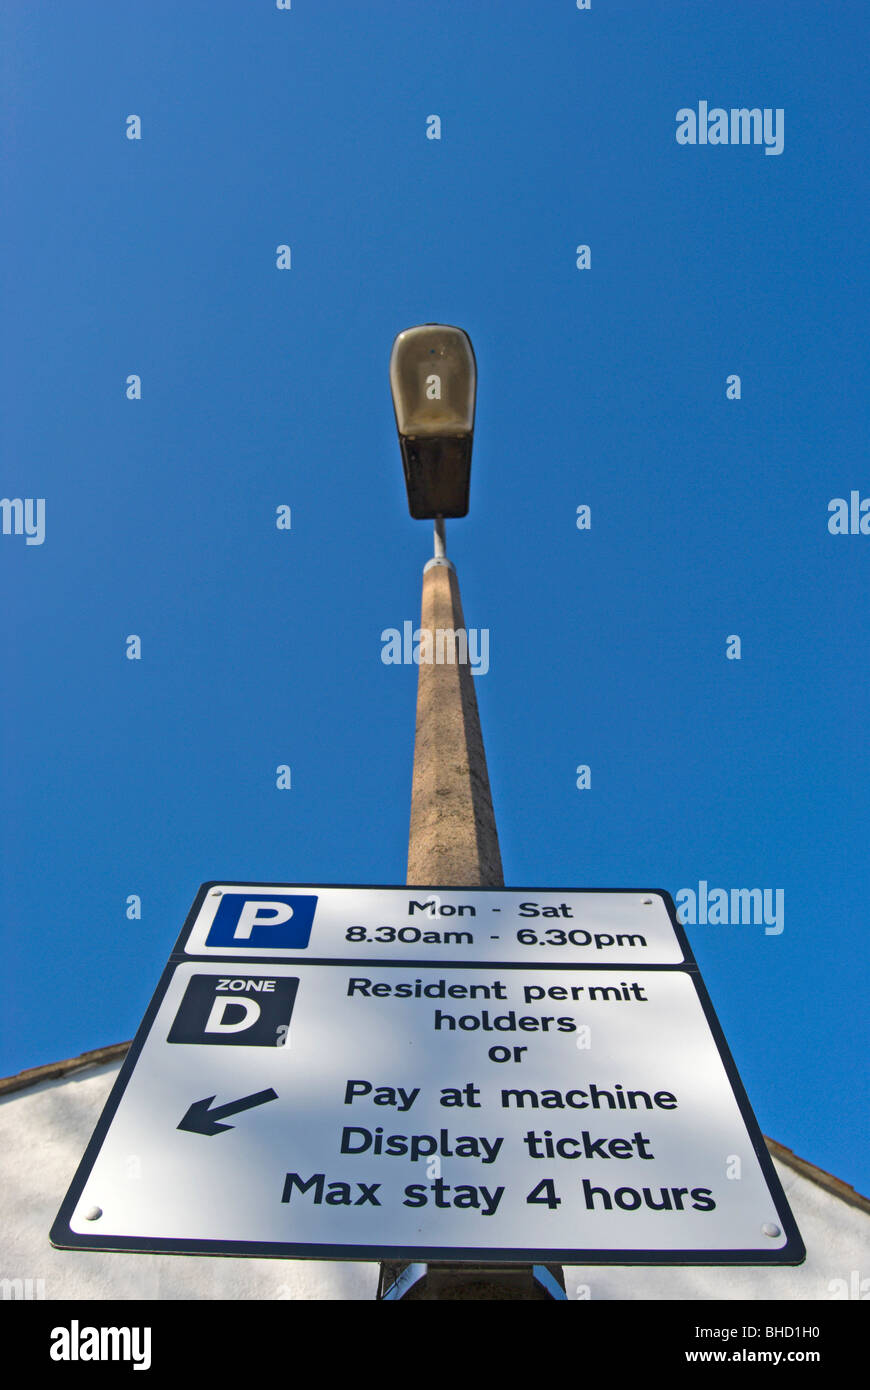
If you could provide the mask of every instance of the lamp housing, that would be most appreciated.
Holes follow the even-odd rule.
[[[411,517],[418,519],[463,517],[468,511],[476,390],[476,363],[470,339],[462,329],[444,324],[424,324],[400,332],[394,341],[390,361],[390,381]]]

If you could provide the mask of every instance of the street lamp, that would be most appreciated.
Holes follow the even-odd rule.
[[[445,550],[444,518],[467,515],[476,390],[476,363],[470,339],[461,328],[431,322],[407,329],[395,337],[390,360],[390,381],[411,516],[435,521],[435,554],[424,566],[419,648],[414,658],[419,667],[417,714],[407,881],[409,885],[503,886],[502,866],[473,680],[468,658],[469,646],[456,571]]]
[[[430,323],[404,330],[395,338],[390,361],[390,381],[411,516],[419,520],[466,516],[469,505],[469,488],[476,391],[476,363],[470,339],[463,330],[447,325]]]
[[[458,576],[445,551],[444,518],[467,515],[476,394],[476,364],[471,342],[463,329],[431,322],[402,331],[395,337],[390,360],[390,381],[411,517],[435,520],[435,555],[424,565],[418,649],[413,656],[419,667],[407,885],[429,894],[441,887],[504,887],[503,871],[461,600]],[[381,1267],[379,1298],[452,1298],[469,1296],[469,1287],[480,1286],[484,1297],[548,1298],[556,1287],[564,1298],[562,1272],[553,1266],[542,1281],[539,1270],[520,1265],[507,1272],[496,1268],[411,1265],[387,1261]]]

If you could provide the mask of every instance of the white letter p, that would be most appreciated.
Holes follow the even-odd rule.
[[[241,911],[233,934],[235,939],[246,940],[250,938],[253,928],[259,925],[275,926],[284,923],[293,916],[293,908],[289,904],[278,902],[261,902],[245,901]],[[270,912],[270,916],[260,916],[264,912]]]

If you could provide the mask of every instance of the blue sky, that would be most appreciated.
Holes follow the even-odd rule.
[[[431,320],[462,325],[475,345],[479,377],[470,516],[447,526],[469,626],[490,629],[490,670],[476,681],[507,884],[783,890],[783,932],[753,924],[688,926],[689,937],[763,1131],[862,1190],[870,1188],[865,1144],[868,759],[865,731],[870,536],[829,533],[829,500],[870,495],[866,455],[866,7],[856,4],[665,4],[504,0],[273,4],[266,0],[56,4],[8,0],[3,10],[2,495],[45,499],[45,542],[3,534],[2,925],[6,987],[0,1075],[133,1036],[198,885],[207,879],[401,884],[406,862],[417,671],[381,662],[381,631],[419,619],[420,570],[431,549],[430,526],[408,516],[388,382],[389,348],[400,329]],[[677,110],[712,106],[783,108],[784,148],[676,144]],[[728,374],[741,375],[741,400],[725,400]],[[127,115],[141,116],[142,140],[125,138]],[[141,895],[142,920],[127,920],[127,895]],[[127,635],[141,636],[142,660],[126,659]],[[292,507],[292,530],[275,528],[279,505]],[[277,790],[278,765],[292,767],[292,790]],[[291,245],[292,269],[276,269],[278,245]],[[591,246],[591,269],[576,269],[577,245]],[[131,373],[141,375],[141,401],[125,398]],[[430,114],[442,117],[442,139],[425,138]],[[591,530],[575,526],[578,505],[592,507]],[[577,790],[577,765],[591,766],[592,787]],[[725,658],[729,635],[741,636],[741,660]]]

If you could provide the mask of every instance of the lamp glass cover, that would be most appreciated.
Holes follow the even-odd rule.
[[[398,431],[401,436],[409,437],[470,435],[473,431],[476,390],[476,364],[470,340],[463,330],[448,325],[426,324],[400,332],[394,343],[390,363],[390,377]]]

